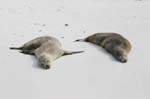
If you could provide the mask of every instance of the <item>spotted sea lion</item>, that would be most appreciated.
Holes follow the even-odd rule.
[[[130,52],[132,47],[129,41],[121,35],[117,33],[96,33],[83,39],[79,39],[75,41],[77,42],[78,41],[83,41],[92,43],[98,45],[102,47],[107,51],[113,55],[117,60],[123,63],[127,62],[127,56],[129,52]]]
[[[49,69],[53,61],[61,57],[62,56],[66,55],[70,55],[83,52],[84,51],[66,51],[61,48],[61,44],[59,40],[57,38],[49,36],[44,36],[42,37],[38,37],[24,44],[23,46],[19,47],[10,47],[10,49],[14,49],[22,51],[20,52],[22,53],[30,55],[32,55],[36,56],[37,60],[38,58],[39,63],[43,68],[48,69]]]

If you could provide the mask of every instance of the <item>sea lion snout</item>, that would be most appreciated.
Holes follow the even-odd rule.
[[[46,69],[50,69],[50,67],[51,67],[49,63],[44,62],[40,62],[40,64],[42,67],[42,68]]]
[[[117,58],[120,62],[125,63],[127,62],[127,58],[122,56],[118,56],[118,58]]]
[[[39,63],[42,67],[42,68],[46,69],[50,69],[51,65],[49,64],[51,64],[50,59],[51,58],[47,56],[49,55],[43,54],[39,56]]]
[[[121,51],[116,51],[118,52],[114,55],[117,60],[123,63],[126,63],[127,61],[127,55],[125,53]]]
[[[50,65],[43,65],[43,68],[46,69],[50,69]]]

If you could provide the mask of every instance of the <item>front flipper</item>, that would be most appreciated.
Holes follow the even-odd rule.
[[[64,52],[63,56],[67,55],[71,55],[81,53],[85,51],[74,51],[68,52],[70,51],[64,51]]]

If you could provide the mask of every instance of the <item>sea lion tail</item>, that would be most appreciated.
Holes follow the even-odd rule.
[[[83,53],[85,51],[70,51],[72,52],[65,51],[63,55],[70,55],[74,54]]]
[[[86,40],[84,39],[78,39],[73,42],[84,42]]]
[[[22,47],[11,47],[8,49],[17,50],[22,50]]]

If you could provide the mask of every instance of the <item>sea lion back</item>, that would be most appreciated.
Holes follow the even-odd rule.
[[[96,33],[92,35],[87,37],[88,38],[85,38],[86,43],[87,42],[90,42],[101,46],[101,43],[106,39],[109,37],[112,37],[110,36],[117,34],[115,33]]]
[[[101,46],[107,49],[112,50],[117,47],[124,49],[127,53],[131,50],[131,45],[129,41],[125,38],[119,34],[114,34],[112,35],[107,37],[107,39],[106,39],[102,42]]]

